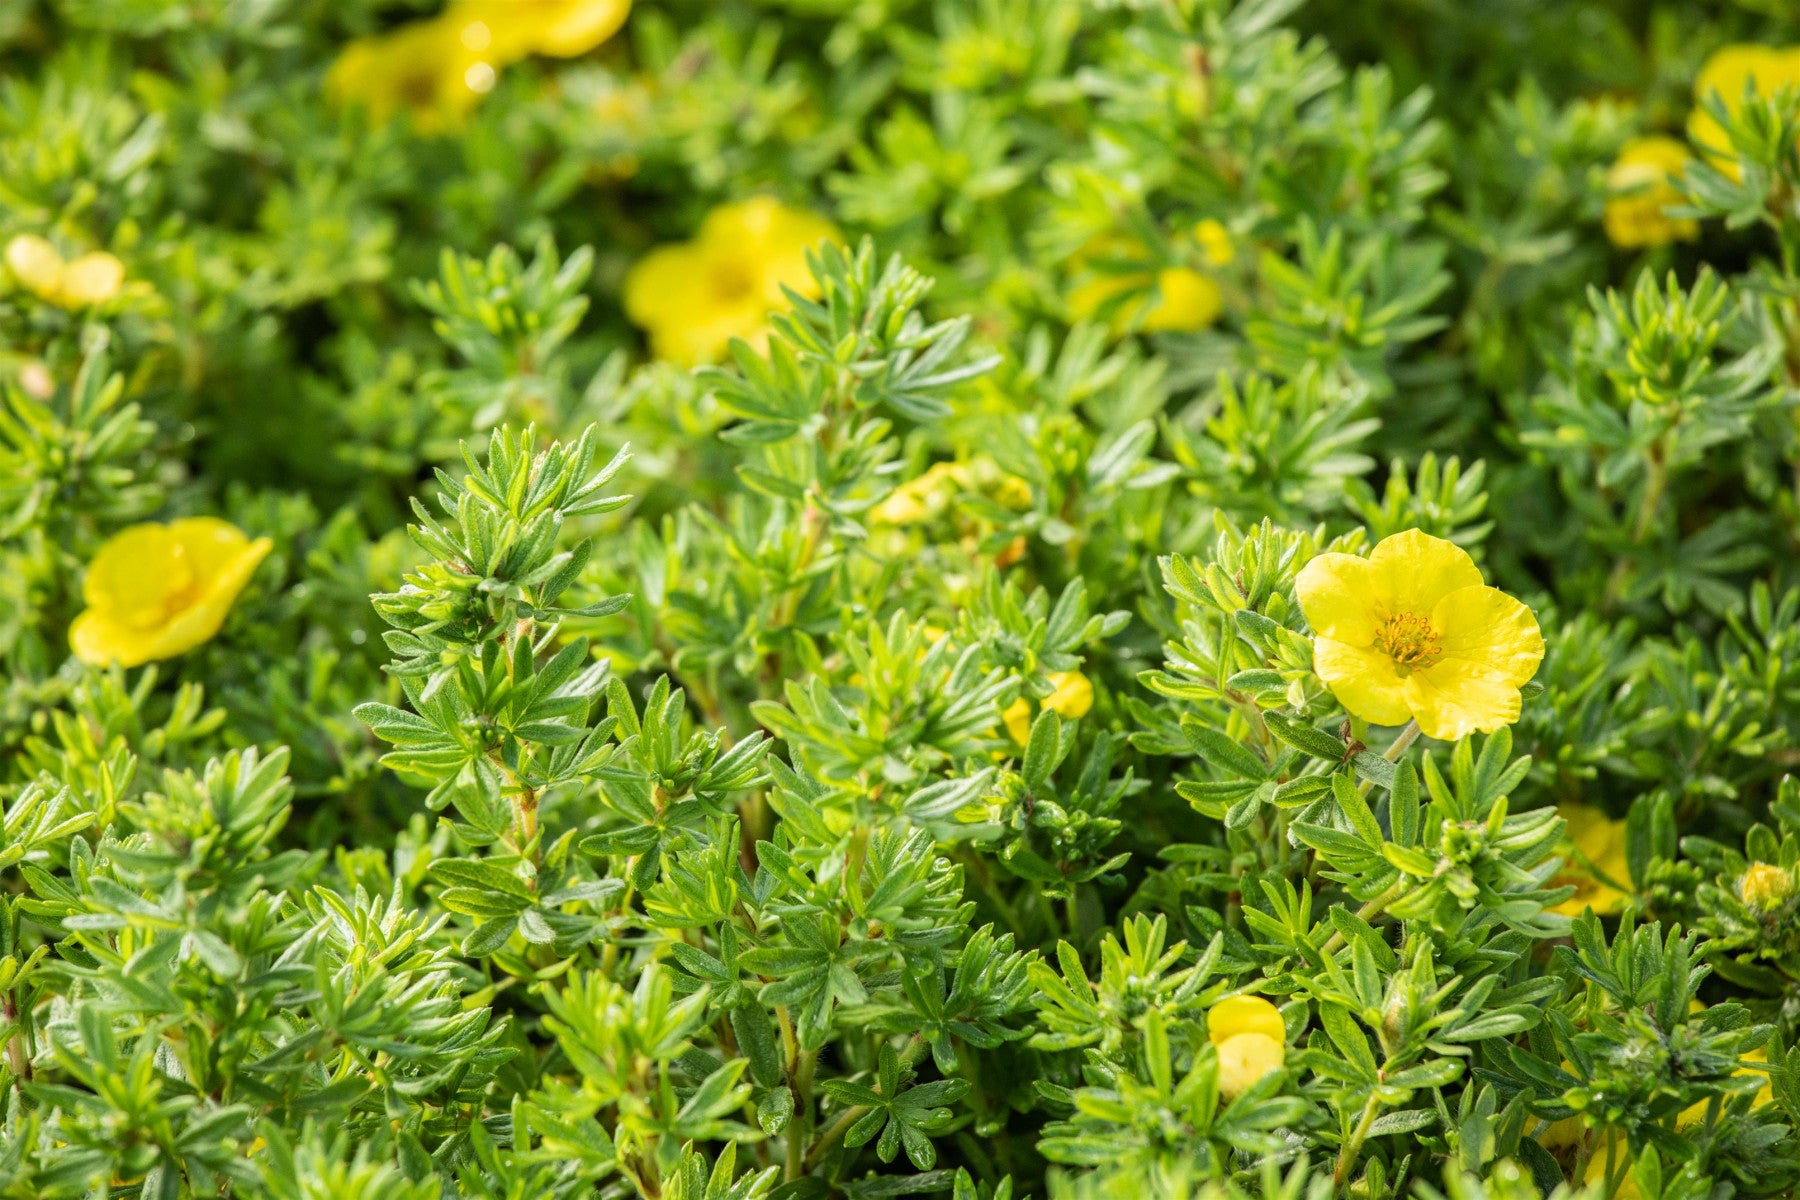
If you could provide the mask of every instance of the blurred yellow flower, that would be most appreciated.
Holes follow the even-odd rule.
[[[502,64],[533,54],[568,58],[587,53],[611,37],[624,23],[630,11],[630,0],[455,0],[443,17],[458,29],[460,38],[472,49],[492,53]]]
[[[805,261],[805,251],[838,235],[830,223],[810,212],[788,208],[771,197],[764,196],[715,208],[703,221],[693,240],[654,249],[633,265],[624,283],[624,307],[629,318],[648,333],[655,356],[687,367],[720,358],[734,337],[759,346],[766,338],[770,313],[787,307],[783,284],[808,298],[817,294]]]
[[[1350,714],[1378,725],[1396,725],[1413,718],[1426,735],[1453,741],[1475,731],[1491,732],[1518,719],[1521,686],[1530,680],[1543,656],[1544,643],[1531,609],[1485,582],[1469,554],[1454,544],[1413,529],[1383,539],[1367,559],[1340,553],[1323,553],[1306,564],[1296,580],[1297,599],[1314,632],[1314,670]]]
[[[1750,1067],[1740,1066],[1733,1072],[1733,1076],[1763,1076],[1765,1083],[1752,1098],[1751,1108],[1763,1107],[1773,1101],[1772,1085],[1768,1081],[1767,1073]],[[1677,1116],[1676,1130],[1684,1130],[1704,1120],[1710,1101],[1701,1101],[1685,1109]],[[1740,1063],[1767,1063],[1767,1048],[1760,1047],[1744,1054],[1740,1059]]]
[[[85,308],[106,303],[118,294],[124,282],[124,266],[116,256],[102,251],[89,252],[67,261],[49,241],[39,235],[19,235],[9,242],[4,253],[6,265],[16,281],[24,288],[45,301],[67,309]]]
[[[215,635],[240,592],[273,544],[265,537],[253,541],[233,525],[214,517],[180,519],[168,524],[146,523],[125,528],[104,544],[89,565],[83,591],[87,607],[70,626],[70,644],[77,658],[96,667],[116,663],[129,667],[183,653]]]
[[[1223,295],[1215,280],[1189,267],[1152,268],[1139,248],[1122,237],[1097,238],[1077,259],[1077,274],[1084,279],[1069,291],[1067,301],[1070,320],[1086,322],[1108,312],[1111,330],[1119,337],[1134,330],[1146,332],[1193,332],[1212,326],[1223,313]],[[1203,249],[1209,260],[1216,262],[1217,238]],[[1119,261],[1143,264],[1141,269],[1119,269]]]
[[[1059,672],[1047,676],[1054,690],[1040,702],[1039,711],[1051,711],[1068,720],[1078,719],[1091,710],[1094,695],[1091,682],[1081,672]],[[1028,744],[1033,717],[1031,706],[1025,698],[1019,697],[1003,712],[1003,720],[1009,733],[1015,742],[1022,746]]]
[[[967,470],[963,463],[943,462],[933,465],[917,477],[899,485],[884,499],[870,509],[869,517],[875,524],[908,525],[923,522],[943,509],[966,483]]]
[[[1019,477],[1003,470],[988,456],[982,455],[966,461],[936,463],[913,479],[900,484],[869,511],[869,519],[875,524],[896,525],[918,524],[941,514],[960,491],[978,491],[1010,509],[1027,509],[1033,500],[1030,485]]]
[[[1280,1068],[1285,1060],[1285,1024],[1274,1005],[1261,997],[1243,995],[1225,998],[1207,1013],[1208,1036],[1219,1054],[1219,1091],[1228,1100],[1234,1098],[1269,1073]]]
[[[1672,138],[1656,136],[1633,139],[1625,144],[1605,179],[1610,194],[1604,206],[1603,225],[1606,235],[1617,247],[1628,248],[1662,246],[1678,240],[1692,240],[1698,236],[1698,222],[1690,218],[1672,218],[1664,210],[1683,201],[1674,182],[1682,173],[1689,156],[1686,145]]]
[[[1564,821],[1564,867],[1552,881],[1551,886],[1576,886],[1576,894],[1552,907],[1550,911],[1573,918],[1591,907],[1597,915],[1611,915],[1623,909],[1630,897],[1631,880],[1626,855],[1626,822],[1610,818],[1599,808],[1573,803],[1558,805],[1558,812]]]
[[[1219,268],[1228,265],[1236,259],[1236,247],[1228,229],[1222,222],[1209,218],[1198,222],[1194,230],[1194,236],[1208,264]]]
[[[1739,172],[1733,157],[1729,135],[1723,126],[1707,111],[1703,101],[1716,91],[1729,114],[1737,114],[1747,89],[1767,98],[1785,84],[1800,84],[1800,48],[1779,48],[1749,44],[1732,44],[1713,52],[1696,74],[1693,90],[1695,105],[1689,116],[1688,133],[1693,142],[1712,156],[1720,170],[1735,179]]]
[[[351,42],[326,73],[325,92],[334,103],[364,107],[374,125],[384,124],[398,113],[406,113],[417,133],[431,134],[455,130],[496,83],[500,60],[490,42],[465,36],[470,23],[451,19],[449,15],[405,25],[387,34]]]

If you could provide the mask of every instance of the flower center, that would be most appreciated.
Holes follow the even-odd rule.
[[[1398,673],[1405,677],[1414,669],[1426,668],[1436,663],[1442,656],[1440,636],[1425,616],[1413,613],[1396,613],[1387,617],[1376,634],[1375,645],[1394,661]]]
[[[723,256],[712,265],[710,282],[714,293],[718,300],[725,303],[735,303],[747,301],[755,295],[758,289],[758,281],[751,265],[735,256]]]

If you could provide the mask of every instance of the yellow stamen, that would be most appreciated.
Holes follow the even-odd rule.
[[[1376,635],[1376,645],[1393,660],[1400,674],[1405,675],[1414,669],[1426,668],[1436,663],[1442,656],[1440,634],[1432,626],[1428,617],[1419,614],[1402,612],[1388,615]]]

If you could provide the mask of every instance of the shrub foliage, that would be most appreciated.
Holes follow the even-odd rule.
[[[0,880],[0,1197],[293,1200],[1418,1198],[1716,1200],[1795,1195],[1800,1164],[1800,150],[1800,15],[1768,0],[1419,4],[1368,0],[21,0],[0,5]]]

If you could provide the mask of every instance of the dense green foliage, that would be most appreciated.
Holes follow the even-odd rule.
[[[620,31],[580,54],[518,53],[462,118],[374,120],[326,79],[352,41],[433,19],[436,0],[17,0],[0,4],[0,242],[47,237],[61,260],[8,249],[0,322],[0,1198],[383,1200],[1269,1197],[1776,1197],[1800,1181],[1800,454],[1800,86],[1694,100],[1701,64],[1730,43],[1800,44],[1800,11],[1768,0],[638,0]],[[1411,528],[1457,543],[1536,614],[1548,649],[1516,721],[1448,743],[1349,715],[1319,673],[1295,577],[1322,550],[1358,553]],[[624,301],[632,265],[757,195],[833,224],[763,337],[698,370],[653,358]],[[71,656],[70,625],[97,602],[96,555],[127,526],[207,514],[270,542],[215,634],[131,668]],[[1608,241],[1620,149],[1647,133],[1684,138],[1699,108],[1730,151],[1693,157],[1649,246]],[[1243,991],[1280,1005],[1286,1061],[1247,1085],[1227,1079],[1207,1012]]]

